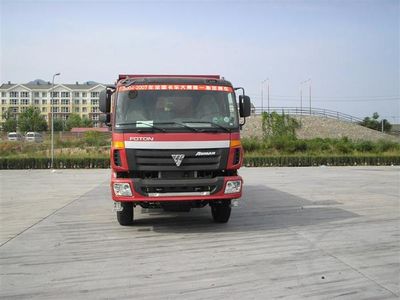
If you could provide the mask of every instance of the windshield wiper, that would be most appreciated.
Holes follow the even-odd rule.
[[[163,125],[167,125],[172,124],[170,125],[175,125],[175,124],[191,130],[195,132],[199,132],[200,130],[190,126],[184,124],[179,122],[157,122],[154,124]]]
[[[207,121],[191,121],[189,122],[184,122],[187,123],[193,123],[197,124],[195,123],[205,124],[209,124],[217,128],[219,128],[225,131],[226,132],[231,132],[231,130],[230,129],[216,123]],[[209,129],[210,128],[201,128],[201,132],[202,131]]]
[[[166,130],[160,127],[155,126],[150,123],[137,121],[138,122],[134,122],[120,123],[116,125],[136,125],[138,133],[139,132],[144,132],[149,130],[158,130],[164,132],[166,132]],[[149,126],[147,127],[138,127],[140,128],[139,130],[137,126],[138,124],[143,125]]]

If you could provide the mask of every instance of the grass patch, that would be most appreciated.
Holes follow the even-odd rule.
[[[367,165],[382,166],[389,166],[400,165],[400,156],[383,156],[365,155],[363,156],[358,156],[260,156],[255,156],[245,157],[244,161],[244,165],[250,167],[295,167],[318,166],[363,166]]]
[[[278,156],[293,155],[324,156],[353,155],[353,156],[369,154],[378,155],[400,155],[400,144],[398,143],[382,140],[377,142],[365,141],[352,141],[347,138],[335,139],[323,139],[319,138],[308,140],[304,140],[286,136],[277,136],[266,139],[245,138],[241,141],[247,156]]]
[[[84,133],[83,137],[77,137],[61,138],[56,134],[54,138],[54,148],[56,154],[76,155],[97,154],[103,154],[109,151],[111,140],[111,135],[100,132],[90,131]],[[51,142],[50,138],[47,138],[44,142],[40,143],[21,141],[4,141],[0,143],[0,157],[20,156],[21,157],[44,156],[50,156]]]
[[[68,156],[66,157],[56,157],[54,160],[54,165],[53,165],[55,169],[94,168],[110,168],[110,160],[109,156],[99,156],[95,157],[91,156]],[[47,157],[5,157],[0,159],[0,169],[49,169],[51,166],[51,159]]]
[[[277,118],[274,114],[268,118],[267,114],[264,121],[267,133],[263,139],[249,138],[243,138],[242,142],[245,152],[244,165],[257,167],[276,166],[318,166],[322,165],[331,166],[378,165],[400,165],[400,143],[382,140],[377,142],[365,141],[353,141],[346,138],[337,139],[319,138],[308,140],[297,139],[292,133],[297,124],[292,122],[287,117]],[[61,139],[56,135],[55,140],[55,153],[54,168],[109,168],[110,164],[109,152],[111,139],[110,135],[99,132],[87,132],[80,138]],[[5,141],[0,143],[0,169],[45,169],[50,168],[50,142],[48,138],[44,143],[12,142]]]

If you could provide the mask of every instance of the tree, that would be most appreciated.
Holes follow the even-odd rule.
[[[69,131],[73,128],[76,127],[82,127],[82,121],[81,117],[77,114],[71,114],[68,118],[65,123],[65,129]]]
[[[93,127],[93,123],[92,120],[86,117],[82,118],[77,114],[71,114],[68,118],[66,122],[65,121],[65,126],[66,130],[70,130],[75,127]]]
[[[19,129],[23,132],[34,131],[38,132],[47,130],[47,123],[43,116],[40,114],[40,110],[39,109],[32,106],[30,107],[29,107],[23,112],[19,115],[18,120],[18,125]]]
[[[293,118],[288,115],[283,114],[281,115],[275,112],[270,113],[264,112],[262,114],[262,128],[264,137],[267,138],[286,137],[290,139],[296,139],[296,129],[300,127],[300,124]]]
[[[17,130],[17,122],[16,115],[12,110],[10,107],[8,110],[3,113],[3,119],[5,119],[5,123],[4,121],[2,125],[2,130],[5,132],[16,132]]]
[[[16,132],[17,130],[17,120],[15,118],[11,118],[2,123],[2,130],[5,132]]]
[[[82,118],[81,128],[82,127],[93,127],[93,121],[90,119],[86,117]]]
[[[372,116],[373,117],[365,117],[361,123],[360,121],[360,125],[365,126],[365,127],[380,131],[382,130],[382,121],[383,123],[383,128],[384,132],[388,132],[391,130],[392,126],[390,122],[386,119],[379,120],[379,114],[376,112],[374,112]]]
[[[64,129],[64,121],[62,119],[58,118],[54,118],[54,122],[53,127],[54,125],[54,131],[63,131]],[[49,125],[51,129],[51,122]]]
[[[385,123],[383,123],[384,132],[390,132],[392,128],[392,124],[386,119],[381,120]]]

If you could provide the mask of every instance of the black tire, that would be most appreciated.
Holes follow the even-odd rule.
[[[121,205],[123,209],[122,211],[117,212],[117,219],[120,225],[125,226],[131,225],[133,223],[134,211],[133,207],[133,203],[129,202],[121,202]]]
[[[231,214],[231,210],[230,201],[222,201],[218,203],[216,203],[211,205],[211,209],[212,215],[214,222],[219,223],[227,223],[229,220]]]

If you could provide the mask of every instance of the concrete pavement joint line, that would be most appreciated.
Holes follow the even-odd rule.
[[[68,203],[61,207],[57,209],[48,215],[38,221],[25,229],[19,233],[9,239],[0,245],[0,248],[27,231],[43,221],[55,214],[59,211],[65,208],[75,202],[79,200],[87,194],[91,192],[97,188],[99,186],[96,186],[87,192],[75,199],[74,199]]]
[[[327,251],[326,250],[319,247],[309,239],[302,234],[296,231],[289,228],[286,228],[290,231],[299,236],[308,242],[314,247],[323,253],[333,258],[352,269],[354,271],[361,275],[363,277],[373,282],[380,287],[397,297],[399,297],[399,295],[394,292],[388,288],[387,288],[379,283],[373,279],[369,277],[351,265],[347,263],[341,259]]]

